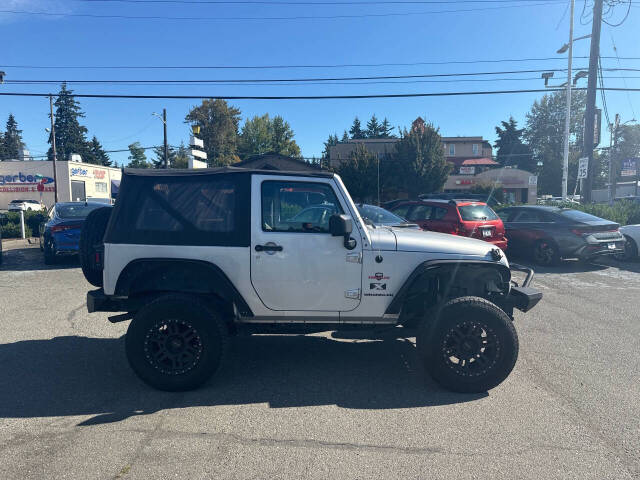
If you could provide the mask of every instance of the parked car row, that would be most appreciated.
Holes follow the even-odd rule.
[[[628,226],[620,228],[619,224],[574,209],[548,206],[514,206],[499,210],[498,214],[486,203],[472,199],[439,199],[422,197],[419,201],[397,200],[387,204],[390,211],[408,222],[416,224],[422,229],[475,238],[489,242],[512,254],[530,257],[539,265],[554,265],[564,258],[577,258],[584,261],[607,255],[627,259],[637,259],[640,239],[640,226]]]

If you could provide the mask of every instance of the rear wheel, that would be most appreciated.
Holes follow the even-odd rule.
[[[558,264],[560,260],[559,250],[555,244],[548,240],[539,240],[534,244],[533,251],[533,260],[539,265],[546,266],[550,266]]]
[[[498,385],[507,378],[514,367],[518,356],[518,338],[512,322],[505,312],[489,301],[478,297],[461,297],[448,302],[439,310],[435,319],[426,319],[418,338],[418,348],[425,367],[435,381],[450,390],[467,393],[484,392]]]
[[[89,213],[83,224],[80,237],[79,246],[79,253],[82,270],[85,277],[88,282],[97,287],[102,287],[103,283],[103,272],[100,255],[103,239],[112,209],[111,207],[101,207]]]
[[[220,367],[228,349],[228,330],[222,318],[194,297],[179,295],[169,295],[158,299],[143,307],[135,316],[128,329],[125,341],[127,358],[132,368],[144,382],[157,389],[169,391],[182,391],[194,389],[206,382]]]

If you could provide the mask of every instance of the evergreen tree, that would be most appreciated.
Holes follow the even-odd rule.
[[[226,101],[218,99],[205,99],[200,106],[192,108],[185,118],[185,122],[194,125],[200,126],[201,130],[199,137],[203,139],[209,166],[227,165],[240,161],[237,153],[240,117],[241,113],[239,109],[229,105]]]
[[[397,137],[393,134],[393,128],[390,123],[388,119],[385,117],[380,127],[380,134],[379,138],[393,138]]]
[[[367,129],[365,134],[366,138],[377,139],[375,138],[380,138],[381,134],[381,126],[378,122],[378,120],[374,113],[367,123]]]
[[[5,154],[4,138],[4,134],[1,130],[0,132],[0,161],[6,160],[4,159],[8,157]]]
[[[23,144],[21,136],[22,131],[18,129],[17,123],[13,115],[10,113],[6,125],[6,131],[0,138],[1,148],[0,146],[1,154],[0,160],[19,159],[20,153],[24,144]]]
[[[169,168],[184,169],[188,168],[188,164],[190,153],[188,148],[184,144],[182,141],[175,153],[175,156],[172,163]]]
[[[89,143],[87,150],[83,159],[86,163],[88,163],[105,166],[111,166],[112,163],[108,155],[104,150],[97,138],[94,135],[92,139]]]
[[[450,168],[444,154],[444,150],[438,130],[430,124],[414,121],[412,128],[409,132],[405,129],[400,140],[395,143],[394,150],[391,156],[397,170],[395,177],[397,187],[402,190],[407,191],[410,199],[416,199],[419,194],[437,192],[442,188],[447,178]]]
[[[341,141],[342,142],[346,142],[350,139],[349,138],[348,134],[346,130],[344,130],[343,135]]]
[[[357,116],[356,116],[350,129],[349,132],[351,139],[361,139],[365,138],[365,132],[362,131],[361,127],[361,123]]]
[[[74,153],[86,156],[89,152],[88,144],[86,138],[87,128],[79,124],[79,119],[84,117],[79,104],[72,95],[72,90],[67,89],[66,83],[62,83],[60,91],[54,104],[56,108],[55,115],[55,135],[57,156],[59,160],[67,160],[70,154]],[[50,146],[48,153],[49,160],[53,160],[53,152]],[[51,134],[48,142],[51,143]]]
[[[531,172],[536,172],[536,166],[529,148],[522,140],[524,129],[518,129],[516,121],[511,116],[508,121],[501,121],[502,128],[496,125],[495,130],[498,138],[493,146],[497,149],[497,155],[496,160],[503,166],[516,166],[521,169]]]
[[[128,157],[129,163],[127,166],[130,168],[150,168],[151,166],[147,159],[144,149],[139,142],[134,142],[128,146],[130,153]]]
[[[330,134],[328,138],[324,143],[324,149],[322,157],[324,159],[328,159],[329,157],[330,151],[330,147],[338,144],[338,138],[337,134],[333,134],[333,135]]]
[[[151,160],[153,168],[160,169],[165,168],[164,153],[164,145],[153,147],[155,158]],[[168,145],[167,152],[168,158],[167,160],[168,166],[170,169],[176,159],[176,150],[172,146]]]

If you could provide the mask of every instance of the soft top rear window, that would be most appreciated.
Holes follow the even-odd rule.
[[[458,207],[461,216],[463,221],[478,221],[495,220],[499,218],[496,214],[491,208],[486,205],[468,205]]]
[[[105,243],[121,243],[173,245],[242,246],[248,246],[250,241],[249,219],[250,193],[249,185],[250,175],[243,174],[216,175],[148,176],[125,175],[105,239]]]

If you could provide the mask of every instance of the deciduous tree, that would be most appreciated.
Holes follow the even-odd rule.
[[[229,105],[226,101],[219,99],[205,99],[200,106],[192,108],[185,118],[186,123],[199,126],[201,130],[199,136],[204,142],[204,148],[207,154],[207,161],[210,166],[228,165],[240,161],[237,153],[240,117],[241,113],[239,109]]]

